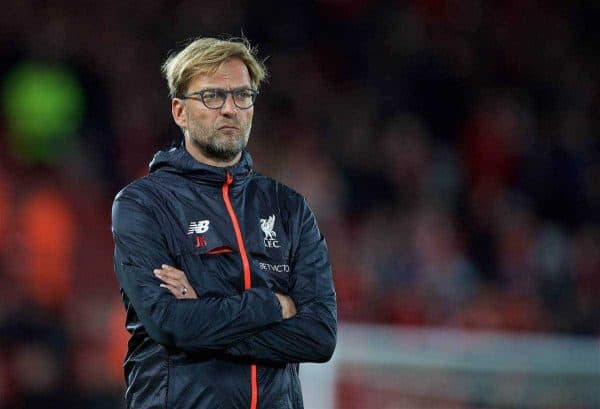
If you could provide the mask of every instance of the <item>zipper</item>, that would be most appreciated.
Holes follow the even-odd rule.
[[[233,182],[233,176],[227,171],[227,178],[225,182],[222,186],[222,193],[226,208],[231,219],[240,253],[243,268],[244,290],[251,289],[251,281],[250,266],[239,223],[230,200],[229,193],[229,187]],[[256,363],[250,366],[251,396],[250,409],[256,409],[257,407],[258,396],[257,375]]]

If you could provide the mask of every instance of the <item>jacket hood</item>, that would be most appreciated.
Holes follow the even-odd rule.
[[[233,186],[245,183],[250,177],[253,171],[252,166],[253,162],[250,153],[244,150],[240,159],[235,165],[228,167],[218,167],[205,164],[198,161],[189,154],[182,143],[180,146],[171,148],[172,149],[157,152],[150,163],[149,168],[149,173],[167,172],[180,175],[186,178],[203,184],[214,185],[222,185],[227,179],[228,172],[233,178]]]

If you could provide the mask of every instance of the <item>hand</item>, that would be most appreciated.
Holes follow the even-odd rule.
[[[283,319],[291,318],[296,315],[297,311],[294,301],[288,296],[279,293],[275,293],[281,305],[282,309]]]
[[[184,272],[173,267],[163,264],[160,269],[154,269],[154,275],[164,282],[160,286],[168,289],[177,299],[197,299],[198,297],[195,291],[189,282]]]

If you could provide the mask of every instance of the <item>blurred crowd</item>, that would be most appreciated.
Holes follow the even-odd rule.
[[[122,403],[122,363],[128,337],[124,329],[124,313],[112,267],[110,208],[113,197],[125,184],[145,174],[153,153],[181,140],[180,132],[172,122],[167,88],[159,67],[170,51],[197,35],[246,35],[266,61],[271,76],[257,100],[249,148],[258,171],[280,180],[307,196],[329,245],[338,297],[340,321],[570,334],[600,336],[600,196],[598,60],[600,8],[596,2],[443,0],[366,2],[355,0],[333,0],[277,2],[211,1],[58,2],[21,1],[3,3],[0,18],[0,85],[2,93],[0,124],[0,376],[0,408],[118,408]],[[61,127],[39,122],[45,105],[32,112],[26,102],[39,101],[34,89],[29,100],[14,85],[24,66],[62,71],[77,88],[69,114],[58,112],[67,124]]]

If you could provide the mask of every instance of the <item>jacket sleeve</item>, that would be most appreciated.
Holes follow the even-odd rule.
[[[161,232],[155,216],[136,198],[124,197],[121,193],[115,200],[112,211],[112,231],[115,244],[114,267],[120,286],[147,332],[157,343],[191,352],[214,350],[220,350],[272,324],[282,320],[281,306],[275,295],[267,288],[257,288],[246,291],[239,295],[228,297],[204,297],[192,300],[178,300],[165,288],[160,287],[161,281],[153,275],[153,270],[163,264],[177,265],[173,257],[169,254],[165,236]]]
[[[300,217],[301,222],[299,243],[292,262],[292,288],[289,294],[296,304],[298,312],[293,318],[285,320],[249,337],[227,349],[226,353],[237,358],[276,363],[313,362],[326,362],[331,358],[336,344],[337,326],[336,297],[326,243],[318,228],[313,213],[304,202]]]

